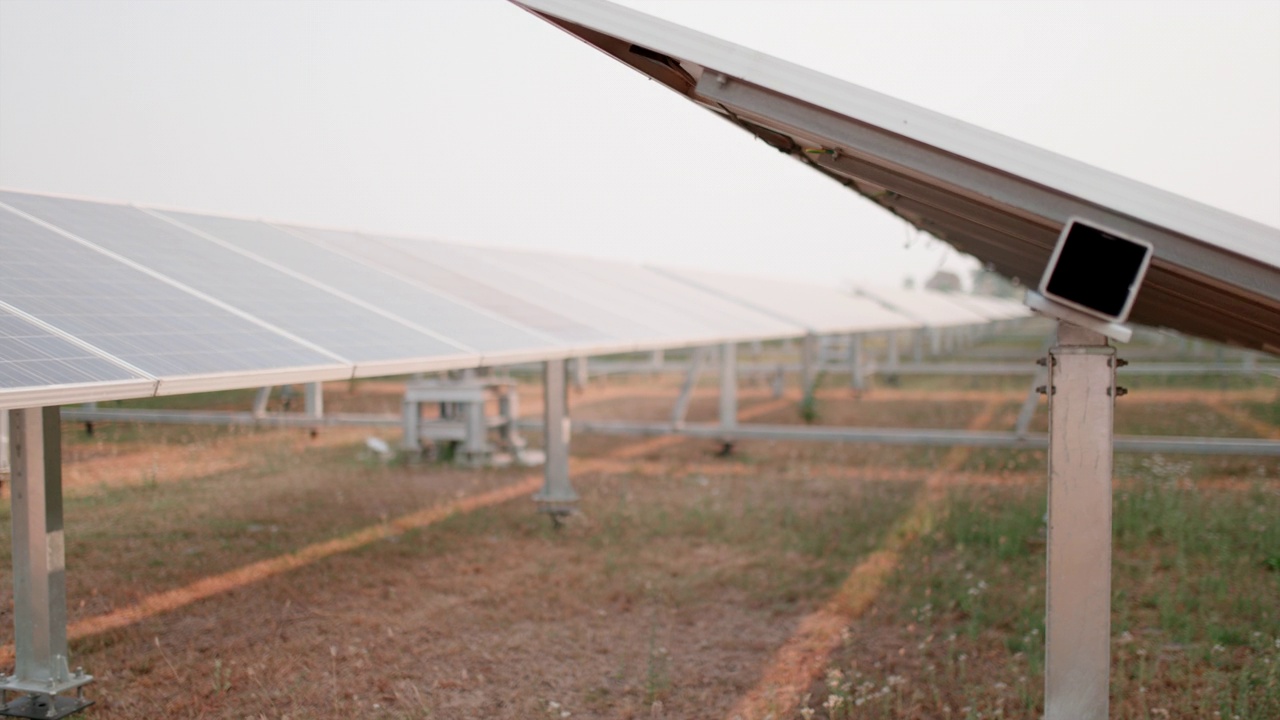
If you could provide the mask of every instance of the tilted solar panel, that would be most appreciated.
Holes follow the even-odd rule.
[[[169,218],[262,260],[301,274],[341,294],[352,301],[376,308],[397,318],[406,325],[445,337],[475,350],[489,359],[513,353],[553,350],[560,344],[556,339],[453,300],[430,289],[423,281],[412,281],[355,258],[332,243],[317,242],[285,229],[262,222],[171,211],[151,211],[157,215]]]
[[[529,251],[465,248],[470,252],[504,268],[530,278],[562,287],[586,300],[593,299],[640,322],[660,327],[667,336],[674,338],[719,338],[726,342],[740,337],[783,336],[804,334],[802,328],[751,308],[677,281],[642,266],[622,262]]]
[[[679,269],[661,268],[662,272],[682,281],[720,294],[803,326],[811,332],[825,334],[850,333],[913,328],[921,326],[920,322],[868,299],[850,296],[833,289],[774,279],[739,276]]]
[[[469,348],[416,330],[383,314],[355,304],[293,274],[273,268],[136,208],[52,197],[0,192],[0,200],[92,243],[249,314],[359,366],[413,358],[453,358],[478,355]]]
[[[95,351],[73,342],[5,307],[0,304],[0,390],[6,391],[0,396],[0,407],[15,407],[34,402],[56,405],[63,394],[57,389],[66,388],[65,396],[80,401],[87,401],[94,398],[94,386],[101,387],[101,397],[118,397],[124,392],[140,397],[154,392],[155,381],[128,369]]]
[[[483,333],[476,343],[491,342],[510,336],[512,327],[518,327],[574,345],[612,340],[612,335],[508,292],[500,277],[478,279],[451,270],[412,251],[398,247],[395,239],[346,232],[289,226],[286,230],[357,260],[411,284],[437,292],[482,311],[489,316],[473,322],[465,321],[455,326],[450,315],[433,310],[431,305],[423,305],[423,312],[430,311],[442,329],[461,337],[466,332]]]
[[[51,229],[6,209],[0,211],[0,300],[155,377],[182,377],[265,371],[306,370],[315,378],[342,377],[345,373],[333,357],[303,345],[71,239]]]
[[[1153,244],[1154,256],[1130,316],[1131,320],[1280,354],[1280,230],[1175,195],[812,70],[611,3],[576,0],[514,0],[521,6],[749,133],[774,150],[782,152],[929,233],[984,261],[1001,274],[1031,284],[1041,278],[1063,226],[1074,217]]]

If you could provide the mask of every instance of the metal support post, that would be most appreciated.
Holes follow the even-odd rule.
[[[533,498],[541,505],[541,510],[556,516],[568,514],[573,510],[572,504],[579,499],[570,482],[569,473],[569,448],[571,431],[567,398],[566,368],[564,360],[550,360],[545,362],[544,379],[544,437],[546,458],[544,468],[544,486]]]
[[[265,417],[267,413],[268,402],[273,388],[269,386],[260,388],[255,396],[252,412],[254,417]]]
[[[738,420],[737,381],[736,344],[727,343],[722,346],[720,356],[721,365],[720,374],[719,417],[721,428],[727,431],[736,429]],[[723,439],[723,454],[727,454],[731,451],[733,444],[732,439],[727,436]]]
[[[304,412],[308,418],[319,419],[324,417],[323,388],[321,383],[307,383],[305,387],[304,406]]]
[[[488,442],[488,427],[485,411],[485,405],[484,401],[462,403],[465,426],[465,434],[462,446],[462,460],[465,464],[474,465],[483,465],[491,458],[491,448]]]
[[[573,386],[576,391],[581,392],[585,389],[588,381],[588,360],[586,356],[574,358],[572,362],[573,376]]]
[[[917,364],[922,363],[924,358],[924,339],[927,329],[921,328],[914,331],[912,337],[913,344],[912,348],[913,356],[913,361]]]
[[[804,336],[801,348],[801,385],[802,395],[808,399],[814,391],[814,387],[817,377],[816,367],[817,341],[817,336],[811,333]]]
[[[0,677],[0,691],[23,695],[0,709],[0,716],[62,718],[91,704],[79,697],[63,697],[60,693],[81,687],[93,680],[79,668],[72,674],[68,662],[66,622],[66,592],[61,477],[60,416],[58,407],[10,411],[12,484],[11,489],[15,642],[15,675]]]
[[[687,415],[692,393],[697,383],[706,354],[706,348],[694,348],[689,368],[672,413],[672,424],[678,427],[683,424]]]
[[[854,390],[860,391],[865,389],[866,384],[862,337],[856,334],[849,337],[849,358],[851,370],[851,385]]]
[[[5,410],[0,410],[0,473],[9,473],[9,413]]]
[[[650,359],[650,364],[655,371],[659,371],[663,368],[665,360],[663,349],[653,350]]]
[[[896,370],[900,361],[899,357],[898,334],[896,331],[891,331],[886,334],[887,348],[887,359],[886,364],[890,370]]]
[[[1115,352],[1103,335],[1059,321],[1057,345],[1049,351],[1047,392],[1049,401],[1049,496],[1046,643],[1046,720],[1106,720],[1109,708],[1110,601],[1113,432],[1115,384]]]
[[[938,328],[929,328],[928,331],[930,348],[929,353],[931,357],[935,357],[939,355],[941,351],[942,331]]]
[[[1025,437],[1028,431],[1038,405],[1040,394],[1047,394],[1048,380],[1048,364],[1050,360],[1047,354],[1056,339],[1051,335],[1045,339],[1040,349],[1040,357],[1036,362],[1039,367],[1034,374],[1026,397],[1018,415],[1015,426],[1015,433],[1020,437]]]
[[[402,401],[402,439],[401,444],[402,450],[413,455],[420,455],[423,449],[420,435],[421,405],[418,401],[405,397]]]

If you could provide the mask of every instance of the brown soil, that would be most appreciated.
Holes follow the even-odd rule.
[[[987,473],[963,470],[968,452],[807,443],[743,442],[731,458],[715,458],[716,444],[675,438],[575,437],[573,471],[583,510],[558,531],[526,501],[541,475],[527,469],[469,470],[433,465],[385,467],[362,452],[366,429],[327,429],[313,440],[300,430],[272,430],[188,444],[134,442],[114,449],[69,448],[66,466],[70,628],[74,661],[98,676],[86,693],[98,701],[88,718],[755,718],[796,705],[851,621],[870,607],[903,546],[928,526],[944,487],[955,484],[1035,484],[1044,476],[1027,470]],[[747,543],[663,532],[661,523],[732,498],[747,510],[788,502],[813,510],[858,500],[879,487],[928,488],[828,584],[789,594],[775,562],[794,570],[813,563],[800,553],[768,559]],[[830,423],[889,416],[922,426],[1011,427],[1021,394],[983,391],[943,393],[878,390],[859,399],[843,389],[820,392]],[[667,419],[678,381],[594,384],[573,399],[575,417]],[[798,424],[794,393],[778,401],[764,387],[742,392],[742,418]],[[395,385],[360,382],[354,399],[342,400],[343,387],[330,388],[330,409],[394,407]],[[689,414],[691,422],[715,417],[715,390],[699,387]],[[523,415],[540,412],[537,392],[521,392]],[[897,648],[902,638],[867,636],[868,644]],[[1215,476],[1200,483],[1247,487],[1243,480]],[[0,625],[12,625],[10,604],[0,608]],[[0,650],[4,666],[12,662],[11,646]],[[944,399],[952,404],[940,410],[923,407]]]

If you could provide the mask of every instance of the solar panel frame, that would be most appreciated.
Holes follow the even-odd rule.
[[[858,86],[611,3],[564,0],[512,0],[528,10],[802,162],[960,250],[975,255],[1002,274],[1029,282],[1040,278],[1062,227],[1073,215],[1153,243],[1156,254],[1130,316],[1131,320],[1280,354],[1280,230],[1169,193]]]

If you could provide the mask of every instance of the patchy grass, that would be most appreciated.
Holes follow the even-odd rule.
[[[1112,718],[1280,718],[1280,569],[1280,522],[1280,496],[1272,485],[1258,485],[1250,491],[1210,492],[1181,488],[1154,473],[1129,481],[1116,493],[1114,509]],[[913,549],[872,614],[848,629],[848,640],[824,682],[814,687],[808,708],[820,718],[1039,718],[1043,705],[1044,569],[1044,497],[1043,488],[964,488],[953,492],[945,521]]]

